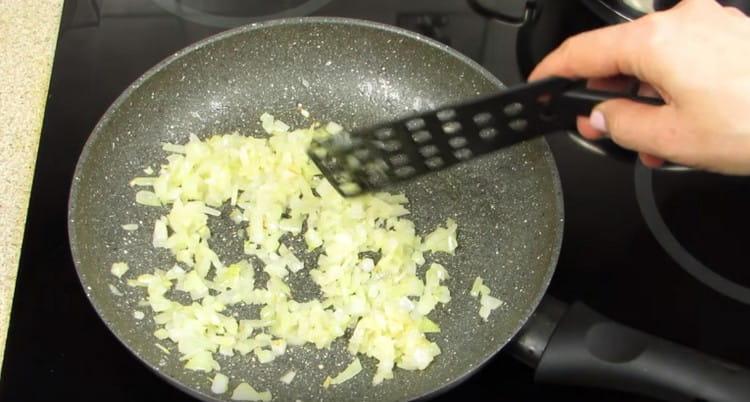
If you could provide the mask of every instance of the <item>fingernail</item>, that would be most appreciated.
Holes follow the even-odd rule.
[[[605,119],[603,113],[597,110],[593,110],[589,117],[589,122],[592,127],[597,130],[604,133],[607,131]]]

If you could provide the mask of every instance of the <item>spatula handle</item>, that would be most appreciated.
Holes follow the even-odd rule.
[[[586,116],[590,114],[594,107],[603,102],[608,100],[622,98],[628,99],[637,102],[657,106],[664,105],[664,101],[659,98],[641,96],[607,91],[582,88],[576,88],[566,91],[560,95],[556,102],[555,109],[560,113],[565,113],[574,116],[582,115]]]
[[[613,99],[627,99],[637,102],[657,106],[665,105],[664,101],[660,98],[641,96],[634,93],[623,93],[585,88],[585,81],[577,81],[574,87],[563,92],[553,100],[552,108],[570,128],[574,128],[576,116],[588,116],[597,105],[605,101]],[[638,155],[634,152],[623,148],[607,138],[595,141],[585,140],[588,146],[596,150],[600,153],[622,161],[631,162],[635,160]],[[685,168],[668,163],[664,165],[670,170],[676,168],[684,169]],[[638,85],[633,88],[637,91]]]

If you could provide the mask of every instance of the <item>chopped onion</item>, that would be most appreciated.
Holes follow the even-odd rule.
[[[123,294],[118,288],[111,284],[108,285],[108,286],[111,293],[116,296],[123,296]]]
[[[280,381],[286,384],[290,384],[292,382],[296,375],[296,372],[294,371],[289,371],[283,375],[280,379]]]
[[[484,321],[488,321],[488,318],[491,312],[504,304],[503,301],[494,297],[490,296],[491,289],[483,283],[483,279],[481,277],[477,277],[474,282],[470,291],[471,297],[480,297],[480,306],[479,315]]]
[[[143,190],[136,193],[136,202],[143,205],[150,206],[157,206],[157,207],[162,205],[159,199],[154,192],[148,191]]]
[[[139,225],[137,224],[124,224],[123,226],[122,224],[122,229],[128,231],[134,231],[138,229]]]
[[[165,248],[167,245],[168,234],[165,217],[161,217],[160,219],[156,221],[154,227],[152,245],[156,248]]]
[[[236,387],[233,392],[230,398],[237,401],[270,401],[272,397],[270,391],[258,392],[251,386],[247,383],[243,382]]]
[[[231,211],[229,216],[232,221],[236,224],[240,224],[244,219],[243,220],[242,212],[238,209],[236,208]]]
[[[343,127],[340,125],[334,122],[330,122],[326,124],[325,129],[329,134],[333,135],[338,134],[342,131],[343,131]]]
[[[453,219],[448,218],[446,224],[446,228],[439,227],[427,236],[423,244],[423,249],[435,252],[444,252],[453,255],[456,247],[457,247],[456,234],[457,225]]]
[[[162,143],[162,149],[167,152],[173,153],[184,154],[185,152],[185,147],[181,145],[174,144],[168,143]]]
[[[472,287],[470,291],[470,295],[473,297],[477,297],[484,294],[489,294],[490,290],[489,287],[488,287],[483,284],[483,280],[482,278],[478,276],[473,283]]]
[[[130,186],[153,186],[156,180],[156,178],[152,177],[136,177],[129,182]]]
[[[221,394],[225,393],[228,389],[229,378],[225,375],[217,372],[212,381],[211,386],[211,392],[215,394]]]
[[[137,310],[133,312],[133,316],[136,320],[140,320],[144,318],[145,316],[144,312],[138,311]]]
[[[393,377],[393,367],[423,371],[441,351],[425,334],[439,332],[441,327],[427,316],[451,299],[446,268],[433,262],[422,277],[417,269],[425,263],[425,251],[455,253],[457,224],[451,219],[422,239],[408,215],[408,199],[402,194],[377,193],[355,198],[342,198],[307,157],[306,151],[311,141],[344,130],[336,123],[290,131],[289,126],[266,113],[260,117],[261,126],[271,135],[267,138],[244,137],[236,133],[220,135],[201,140],[192,134],[186,144],[162,144],[169,154],[157,177],[135,178],[133,184],[151,186],[152,191],[137,191],[136,202],[152,206],[169,206],[169,212],[155,221],[151,245],[168,250],[179,264],[165,271],[158,269],[126,283],[146,290],[145,302],[154,313],[155,338],[174,342],[186,369],[210,372],[220,369],[214,355],[252,354],[262,363],[268,363],[286,352],[287,347],[310,343],[319,348],[329,348],[333,341],[349,333],[348,352],[373,357],[379,362],[372,383],[377,384]],[[226,266],[210,246],[214,242],[207,217],[219,217],[226,202],[232,206],[227,218],[243,227],[244,251],[262,265],[264,283],[256,283],[254,264],[244,260]],[[294,299],[286,278],[302,270],[319,288],[321,298],[302,302]],[[358,357],[338,376],[327,379],[327,385],[342,383],[362,371]],[[239,320],[229,312],[229,306],[259,305],[259,316]],[[236,388],[231,398],[269,398],[271,393],[258,393],[245,383]],[[285,242],[291,236],[303,239],[308,250],[291,250]],[[303,262],[311,257],[312,250],[318,261],[307,268]],[[187,292],[190,302],[176,300]],[[488,298],[487,307],[497,303]]]
[[[129,265],[128,267],[127,263],[121,262],[115,262],[117,263],[113,263],[110,270],[112,274],[119,278],[129,270]]]
[[[482,317],[484,321],[487,321],[489,316],[491,312],[501,306],[504,303],[500,300],[487,294],[483,294],[480,300],[480,309],[479,313],[480,317]]]
[[[348,365],[344,370],[334,377],[332,379],[330,376],[326,378],[323,384],[323,388],[327,388],[331,385],[336,385],[340,384],[349,380],[358,374],[362,371],[362,366],[359,359],[355,358],[353,362]]]

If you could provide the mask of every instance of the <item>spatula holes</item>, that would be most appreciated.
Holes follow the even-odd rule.
[[[404,166],[397,168],[394,172],[395,175],[400,178],[407,178],[415,174],[416,172],[415,168],[412,166]]]
[[[355,156],[357,155],[348,155],[346,159],[346,163],[348,168],[351,169],[356,169],[360,168],[362,164],[360,159]]]
[[[508,125],[512,130],[519,132],[523,131],[527,128],[528,124],[528,121],[524,119],[514,119],[509,122]]]
[[[369,174],[379,174],[388,170],[390,168],[384,160],[378,158],[370,161],[365,164],[364,170]]]
[[[370,158],[371,154],[370,150],[366,148],[361,148],[354,151],[353,155],[360,160],[366,160]]]
[[[394,140],[389,140],[383,143],[383,149],[388,152],[394,152],[400,150],[402,145],[400,141],[399,140],[393,139]]]
[[[482,112],[484,113],[480,113],[473,116],[473,120],[476,125],[480,127],[483,127],[488,125],[492,123],[493,122],[493,118],[492,114],[487,112]]]
[[[339,171],[334,174],[334,179],[335,177],[336,182],[340,183],[339,187],[342,187],[340,186],[349,182],[353,182],[353,179],[350,173],[346,171]]]
[[[498,132],[494,127],[489,127],[482,129],[479,131],[479,135],[483,140],[488,141],[492,140],[493,139],[497,136]]]
[[[428,168],[432,170],[437,169],[443,166],[444,162],[442,158],[436,156],[425,160],[425,164]]]
[[[328,153],[326,149],[325,148],[321,146],[315,145],[311,152],[316,157],[320,159],[327,157]]]
[[[425,121],[421,118],[413,118],[415,119],[408,120],[405,124],[408,130],[410,131],[414,131],[419,130],[425,127]]]
[[[390,156],[389,160],[393,166],[401,166],[405,165],[409,163],[409,159],[407,155],[405,154],[396,154],[398,155]]]
[[[393,129],[389,127],[385,127],[385,128],[376,129],[374,133],[376,138],[380,140],[386,140],[390,138],[394,135],[394,131]]]
[[[417,143],[423,143],[428,141],[432,138],[431,133],[425,130],[421,130],[416,132],[412,133],[412,139]]]
[[[362,192],[362,190],[360,186],[356,183],[352,182],[345,182],[347,183],[342,183],[339,187],[342,192],[346,195],[350,196],[358,194]]]
[[[459,122],[455,121],[451,121],[442,125],[442,129],[445,134],[452,135],[458,133],[462,128],[461,124]]]
[[[439,149],[434,145],[427,145],[422,147],[418,150],[423,157],[427,158],[431,157],[435,155],[439,152]]]
[[[462,148],[455,151],[453,153],[456,158],[460,160],[465,160],[470,159],[473,155],[473,154],[470,149],[466,148]]]
[[[503,109],[503,113],[507,116],[509,117],[513,117],[518,115],[522,112],[524,108],[522,104],[518,102],[514,102],[505,106]]]
[[[466,138],[461,136],[457,136],[452,138],[448,141],[450,146],[455,149],[461,148],[465,146],[467,142]]]
[[[445,110],[438,111],[436,115],[439,120],[444,122],[453,120],[456,116],[456,111],[452,109],[445,109]]]
[[[544,121],[551,122],[557,120],[558,116],[555,112],[548,108],[544,108],[540,111],[539,115],[540,119]]]

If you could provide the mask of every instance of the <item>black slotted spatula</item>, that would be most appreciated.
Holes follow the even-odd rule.
[[[331,184],[344,196],[352,196],[384,188],[393,183],[412,179],[536,137],[575,128],[576,116],[589,114],[598,103],[613,98],[624,98],[655,105],[663,104],[662,99],[585,88],[585,81],[554,77],[516,86],[494,95],[385,123],[352,132],[343,132],[324,139],[314,140],[308,151],[311,158]]]

